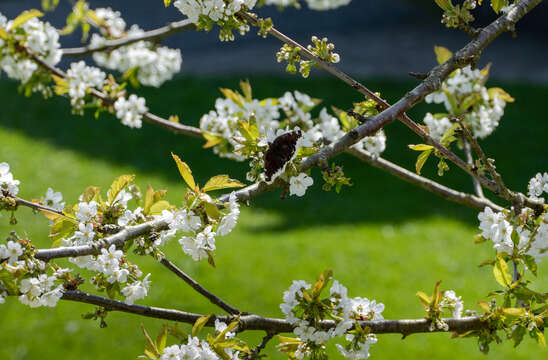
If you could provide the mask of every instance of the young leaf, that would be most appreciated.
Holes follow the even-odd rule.
[[[95,186],[90,186],[85,189],[83,194],[82,195],[82,202],[89,202],[97,199],[100,192],[100,188]]]
[[[442,64],[448,60],[452,57],[452,52],[448,49],[442,46],[434,46],[434,50],[438,64]]]
[[[407,146],[414,151],[424,151],[432,149],[434,149],[433,146],[424,144],[419,144],[415,145],[411,144]]]
[[[173,324],[169,329],[169,334],[175,337],[179,340],[183,341],[188,339],[188,334],[181,328],[176,324]]]
[[[155,343],[160,353],[163,353],[163,351],[166,346],[167,337],[168,331],[168,326],[165,324],[164,323],[162,330],[158,335]]]
[[[247,101],[252,101],[252,89],[249,80],[244,80],[246,81],[240,81],[240,87]]]
[[[133,181],[135,177],[135,175],[123,175],[114,180],[109,189],[107,201],[112,205],[114,201],[121,191]]]
[[[490,98],[493,99],[496,93],[500,99],[505,101],[506,102],[514,102],[515,100],[513,97],[501,88],[495,87],[491,88],[490,87],[487,91]]]
[[[212,134],[205,131],[202,131],[202,135],[207,141],[203,146],[203,148],[210,148],[215,146],[223,142],[224,138],[219,136],[216,136]]]
[[[219,210],[215,204],[207,202],[205,202],[204,205],[207,215],[211,218],[215,219],[219,219],[221,216],[221,214]]]
[[[9,36],[8,35],[4,28],[0,26],[0,38],[6,40],[7,40]]]
[[[176,155],[172,152],[171,154],[176,163],[180,173],[182,177],[192,191],[196,191],[196,185],[190,169],[188,165],[184,162]]]
[[[28,21],[36,17],[40,17],[44,15],[43,13],[38,10],[34,9],[30,10],[27,10],[23,12],[13,20],[12,24],[11,29],[14,30]]]
[[[493,268],[493,273],[496,280],[499,284],[505,287],[509,287],[512,282],[512,278],[508,271],[508,266],[506,262],[502,257],[503,256],[499,253],[496,260],[495,264]]]
[[[418,156],[415,167],[416,167],[416,172],[419,176],[421,173],[422,167],[423,167],[429,157],[432,152],[432,148],[431,150],[428,150],[424,151]]]
[[[158,359],[160,356],[160,354],[156,346],[151,337],[150,337],[143,324],[141,324],[141,328],[145,337],[146,341],[145,342],[145,354],[147,354],[147,356],[151,356],[151,354],[154,359]]]
[[[207,323],[211,317],[212,315],[211,313],[210,315],[204,316],[197,319],[193,326],[192,331],[192,336],[197,336],[198,334]]]
[[[216,190],[230,188],[238,188],[246,186],[237,180],[229,178],[229,175],[218,175],[209,179],[202,189],[203,192],[213,191]]]
[[[503,7],[508,5],[508,0],[491,0],[491,6],[495,12],[496,13],[498,14]]]
[[[169,202],[165,200],[160,200],[162,201],[155,202],[150,208],[150,215],[157,215],[161,214],[163,210],[166,210],[170,208],[171,206]]]
[[[151,206],[153,205],[154,201],[153,196],[154,198],[154,192],[153,188],[149,185],[147,187],[147,191],[145,197],[145,201],[143,211],[144,214],[147,215],[149,214]]]
[[[164,4],[166,8],[167,7],[171,4],[172,0],[164,0]]]
[[[418,296],[421,301],[425,306],[429,306],[432,300],[428,295],[421,291],[417,291],[416,295]]]
[[[524,308],[504,308],[503,311],[503,313],[509,316],[518,317],[520,317],[526,314],[526,309]]]

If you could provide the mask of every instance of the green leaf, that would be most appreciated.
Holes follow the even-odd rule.
[[[144,351],[147,356],[157,359],[161,356],[156,346],[151,337],[150,337],[143,324],[141,324],[141,328],[145,337],[146,341],[145,342],[145,349]]]
[[[170,208],[171,206],[169,202],[165,200],[160,200],[162,201],[155,202],[150,208],[150,215],[157,215],[161,214],[163,210],[166,210]]]
[[[147,191],[145,195],[145,201],[143,211],[144,214],[147,215],[149,214],[151,206],[153,205],[154,201],[153,196],[154,198],[154,192],[153,188],[149,185],[147,187]]]
[[[501,254],[499,253],[496,260],[495,264],[493,268],[493,273],[496,280],[499,284],[506,287],[510,286],[512,282],[512,278],[508,271],[508,266],[506,262],[503,258]]]
[[[166,8],[167,7],[171,4],[172,0],[164,0],[164,4]]]
[[[197,319],[193,326],[192,331],[192,336],[197,336],[202,329],[207,323],[213,314],[209,314],[211,315],[204,316]]]
[[[479,307],[483,309],[484,311],[489,312],[491,311],[490,307],[488,303],[484,301],[480,301],[477,303]]]
[[[417,291],[416,295],[417,295],[423,304],[427,306],[431,303],[432,299],[425,293],[421,291]]]
[[[333,274],[332,270],[325,270],[325,271],[321,273],[317,282],[315,283],[311,293],[313,297],[319,297],[320,294],[322,290],[326,287],[333,276]]]
[[[210,218],[216,219],[218,220],[221,216],[221,214],[218,208],[215,204],[207,202],[204,203],[205,210],[207,214]]]
[[[450,50],[442,46],[434,46],[434,50],[438,64],[441,64],[445,62],[451,58],[453,54]],[[449,2],[448,0],[444,2]]]
[[[505,308],[501,311],[503,311],[503,313],[509,316],[516,317],[520,317],[525,315],[526,313],[526,309],[524,308]]]
[[[9,36],[8,34],[4,28],[0,26],[0,38],[6,40],[7,40]]]
[[[97,197],[100,192],[100,188],[95,186],[88,186],[84,191],[82,195],[82,202],[89,202],[93,200],[96,200]]]
[[[513,97],[501,88],[495,87],[494,87],[487,90],[488,96],[489,94],[490,99],[493,99],[495,94],[497,94],[500,99],[505,101],[506,102],[514,102],[515,100]]]
[[[188,165],[184,162],[176,155],[172,152],[171,154],[177,165],[179,171],[182,177],[188,186],[192,191],[196,191],[196,185],[190,169]]]
[[[169,334],[177,338],[178,340],[183,341],[188,339],[188,335],[183,329],[178,326],[178,324],[173,324],[169,329]]]
[[[13,22],[11,28],[12,31],[16,29],[28,21],[34,18],[43,16],[44,15],[41,11],[34,9],[30,10],[27,10],[23,12],[13,20]]]
[[[251,102],[252,100],[252,89],[249,80],[244,80],[246,81],[240,81],[240,87],[247,101]]]
[[[163,353],[163,351],[166,346],[168,330],[168,327],[165,323],[162,328],[162,330],[158,335],[155,342],[157,348],[160,353]]]
[[[508,0],[491,0],[491,6],[495,12],[496,13],[498,14],[503,7],[508,5]]]
[[[136,175],[123,175],[114,180],[109,189],[107,202],[108,201],[112,206],[114,201],[121,191],[126,187],[134,180],[135,176]]]
[[[512,339],[514,343],[514,347],[517,347],[522,341],[526,332],[525,327],[521,326],[516,326],[516,328],[512,331],[511,336]]]
[[[216,190],[230,188],[238,188],[246,186],[237,180],[229,178],[229,175],[218,175],[209,179],[202,189],[203,192],[213,191]]]
[[[73,219],[65,218],[61,218],[56,222],[51,225],[50,233],[49,237],[54,240],[52,247],[57,247],[61,245],[60,240],[65,237],[72,233],[76,228],[76,224]]]
[[[452,0],[435,0],[436,4],[443,10],[446,11],[450,10],[452,6],[451,1]]]
[[[224,138],[223,137],[214,135],[205,131],[202,131],[202,135],[207,141],[203,146],[203,148],[210,148],[215,146],[223,142]]]
[[[423,144],[419,144],[415,145],[411,144],[407,146],[409,147],[409,148],[416,151],[424,151],[434,149],[434,147],[430,145]]]
[[[415,166],[417,175],[418,174],[419,176],[421,173],[421,171],[424,165],[432,152],[432,150],[428,150],[423,152],[418,156]]]
[[[244,101],[243,97],[238,93],[230,89],[222,88],[220,88],[220,90],[225,97],[233,101],[241,107],[243,107]]]

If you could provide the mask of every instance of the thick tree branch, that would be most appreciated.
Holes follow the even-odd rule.
[[[212,303],[218,306],[227,312],[232,315],[236,315],[241,313],[241,311],[233,307],[217,296],[210,292],[189,276],[171,262],[165,258],[164,258],[159,262],[163,265],[184,281],[189,285],[195,290],[206,298]]]
[[[192,324],[204,315],[176,310],[134,304],[130,305],[123,302],[75,290],[64,292],[62,299],[72,301],[91,304],[105,308],[110,311],[117,311],[160,319]],[[430,321],[425,319],[414,319],[410,320],[388,320],[366,321],[360,322],[361,326],[368,326],[374,334],[383,334],[396,333],[407,335],[418,333],[430,333]],[[275,333],[292,332],[294,327],[285,320],[277,318],[267,318],[256,315],[245,315],[239,317],[239,324],[237,331],[241,332],[247,330],[261,330]],[[460,333],[484,328],[488,325],[478,317],[466,317],[459,319],[448,318],[443,320],[449,325],[449,332],[456,332]],[[213,328],[216,318],[227,323],[238,319],[236,316],[221,316],[213,315],[205,325]],[[335,321],[326,320],[320,323],[320,327],[325,330],[335,327]],[[433,332],[442,332],[440,329]]]
[[[441,155],[447,158],[469,174],[477,178],[483,186],[498,195],[501,190],[495,182],[482,176],[478,176],[467,164],[455,154],[435,140],[405,114],[405,112],[424,99],[426,95],[440,88],[443,81],[455,70],[477,61],[484,48],[499,35],[505,31],[514,29],[516,22],[543,0],[523,0],[516,4],[508,13],[504,14],[485,28],[478,32],[477,37],[456,53],[452,58],[431,70],[424,81],[392,106],[361,84],[331,64],[317,57],[305,48],[273,27],[269,29],[268,33],[289,45],[300,48],[302,55],[312,60],[319,66],[343,81],[364,95],[377,101],[386,110],[366,123],[353,130],[335,143],[325,148],[321,152],[306,159],[303,165],[303,170],[310,168],[314,163],[321,162],[344,151],[348,147],[366,136],[370,136],[386,125],[398,118],[428,144],[434,146]],[[242,11],[238,14],[253,25],[257,25],[257,19],[251,14]]]
[[[63,57],[70,57],[85,56],[97,52],[110,51],[120,47],[129,45],[136,42],[143,41],[159,41],[168,36],[187,30],[195,29],[195,25],[187,19],[175,22],[174,22],[162,27],[145,32],[138,36],[127,36],[119,39],[111,40],[107,40],[102,46],[94,47],[90,45],[82,47],[62,49]]]

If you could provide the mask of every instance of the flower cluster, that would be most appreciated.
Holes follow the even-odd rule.
[[[448,113],[426,114],[424,121],[428,128],[432,137],[439,141],[452,125],[449,118],[461,118],[469,126],[474,137],[484,138],[491,134],[497,127],[502,116],[507,101],[514,101],[509,95],[500,88],[487,89],[484,84],[488,75],[488,69],[483,70],[473,69],[469,65],[463,68],[455,70],[443,83],[441,89],[426,96],[425,101],[429,103],[443,103]]]
[[[15,196],[18,194],[20,181],[15,179],[10,171],[10,165],[3,161],[0,165],[0,198],[4,197],[6,191],[10,196]]]
[[[249,29],[249,25],[235,16],[237,12],[244,8],[249,10],[256,6],[257,0],[176,0],[173,5],[182,13],[187,16],[190,21],[198,25],[199,28],[210,29],[213,23],[218,23],[221,27],[219,37],[221,41],[235,40],[231,30],[236,30],[243,36]]]
[[[277,62],[280,63],[284,61],[288,63],[286,71],[292,74],[296,74],[296,64],[299,63],[299,71],[304,78],[308,77],[313,66],[317,65],[314,60],[302,60],[300,54],[302,50],[298,47],[292,46],[288,44],[284,44],[276,54]],[[311,40],[313,44],[306,47],[308,51],[321,60],[331,63],[337,63],[341,60],[339,54],[333,52],[336,46],[332,43],[328,43],[328,39],[325,37],[320,39],[316,36],[312,36]]]
[[[206,341],[202,341],[197,337],[189,336],[186,344],[180,345],[173,345],[165,348],[161,357],[160,356],[160,360],[172,360],[195,359],[212,360],[216,360],[220,359],[218,355],[214,352]],[[235,360],[238,357],[234,357]]]
[[[543,202],[546,201],[541,197],[543,193],[548,193],[548,173],[545,172],[544,174],[539,173],[534,177],[530,181],[528,185],[528,195],[533,199]]]
[[[127,100],[125,97],[120,97],[114,104],[114,108],[116,113],[116,117],[121,120],[121,123],[129,127],[134,128],[141,128],[142,124],[142,117],[148,110],[145,103],[145,99],[134,94],[131,94]]]
[[[195,261],[199,261],[205,258],[209,258],[216,248],[215,241],[215,236],[224,236],[228,234],[232,231],[236,224],[240,213],[238,201],[234,193],[231,193],[227,207],[228,212],[218,219],[209,218],[207,214],[202,212],[202,216],[207,217],[207,222],[203,223],[199,214],[192,209],[184,209],[176,212],[164,211],[161,216],[169,223],[169,230],[162,233],[160,238],[164,241],[174,236],[179,232],[184,234],[179,240],[183,252],[192,257]],[[203,200],[214,206],[210,197],[207,195],[202,196]]]
[[[135,75],[138,82],[144,85],[158,87],[172,78],[175,74],[179,72],[182,64],[182,57],[179,49],[172,49],[163,46],[159,47],[150,42],[144,41],[140,41],[106,52],[94,52],[93,57],[94,61],[99,65],[108,69],[115,70],[125,73],[131,70],[135,70]],[[102,30],[102,36],[96,33],[92,35],[90,46],[95,49],[102,46],[109,40],[124,37],[132,38],[141,36],[144,31],[134,24],[129,30],[125,29],[125,22],[120,16],[120,12],[115,12],[108,8],[96,9],[96,13],[99,18],[103,19],[104,23]]]
[[[57,267],[56,265],[49,265],[44,262],[33,257],[34,249],[28,240],[21,240],[16,235],[12,235],[8,240],[6,245],[0,243],[0,270],[5,274],[0,281],[0,303],[4,302],[4,297],[9,293],[11,295],[17,295],[20,302],[33,308],[43,306],[54,307],[62,296],[63,286],[59,282],[63,282],[67,277],[70,270]],[[48,270],[51,270],[50,275],[48,275]]]
[[[56,29],[48,23],[40,21],[35,17],[28,20],[23,23],[16,28],[13,28],[13,21],[8,21],[0,12],[0,26],[6,32],[10,34],[10,41],[14,41],[50,66],[54,66],[61,60],[62,54],[59,41],[59,35]],[[26,83],[31,79],[38,69],[38,65],[33,61],[29,59],[25,53],[21,52],[13,52],[13,47],[9,46],[5,46],[7,40],[0,39],[0,68],[11,78]],[[33,90],[48,93],[45,87],[37,84],[33,86]]]
[[[67,78],[66,78],[68,89],[68,94],[71,99],[71,103],[75,112],[82,114],[83,112],[84,98],[86,95],[89,88],[101,88],[105,80],[106,76],[100,69],[92,67],[86,65],[84,61],[80,61],[76,63],[72,63],[67,73]]]
[[[292,131],[301,130],[301,135],[297,140],[295,152],[287,164],[299,158],[304,153],[315,152],[318,148],[341,138],[346,132],[359,125],[357,121],[340,110],[337,117],[330,115],[326,108],[322,109],[317,117],[313,117],[312,111],[320,101],[298,91],[287,92],[280,98],[269,98],[260,101],[252,98],[249,92],[243,95],[231,90],[221,89],[227,98],[216,99],[215,109],[202,116],[200,126],[208,142],[205,146],[212,147],[217,155],[241,161],[249,158],[251,169],[246,176],[249,181],[264,180],[264,163],[263,157],[270,144],[278,137]],[[386,136],[382,130],[374,135],[363,139],[352,146],[355,148],[366,151],[377,157],[386,149]],[[300,196],[312,183],[312,179],[303,174],[289,172],[286,180],[294,187],[289,191]],[[356,112],[365,113],[376,106],[371,100],[356,104]],[[281,167],[280,175],[292,166]],[[243,83],[244,94],[249,84]]]
[[[503,211],[499,212],[495,212],[487,206],[478,216],[480,223],[481,236],[486,239],[490,240],[494,243],[494,247],[498,252],[511,255],[528,256],[532,257],[537,264],[544,258],[548,256],[548,212],[542,215],[537,217],[531,209],[525,208],[517,215],[512,212]]]
[[[365,298],[349,298],[345,287],[335,280],[330,289],[329,297],[325,299],[320,299],[320,293],[326,286],[330,276],[324,276],[313,286],[304,281],[294,281],[288,290],[284,292],[283,298],[284,302],[280,306],[288,322],[295,326],[294,332],[300,342],[296,348],[291,349],[296,358],[300,359],[309,354],[324,348],[328,340],[345,335],[348,343],[343,346],[337,343],[337,347],[343,356],[352,359],[365,359],[369,357],[369,347],[377,341],[376,336],[368,331],[360,327],[358,321],[377,320],[383,319],[384,304]],[[335,319],[336,326],[326,331],[318,329],[318,322],[327,318]],[[356,331],[351,334],[346,332],[354,326],[361,331]]]

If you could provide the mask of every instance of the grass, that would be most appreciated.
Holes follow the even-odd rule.
[[[349,288],[350,296],[365,296],[386,303],[385,318],[420,318],[425,314],[415,294],[417,290],[431,292],[436,280],[443,280],[443,287],[463,296],[466,308],[479,310],[474,304],[497,286],[488,268],[477,268],[478,264],[494,254],[489,244],[475,245],[472,238],[477,231],[476,211],[454,204],[402,182],[351,157],[341,156],[335,160],[343,166],[355,185],[339,194],[322,192],[317,172],[315,185],[305,198],[279,200],[280,192],[265,194],[253,200],[250,208],[243,209],[240,223],[231,235],[219,239],[215,270],[205,263],[196,263],[182,253],[175,241],[166,248],[169,257],[203,285],[242,310],[280,317],[279,305],[283,292],[295,278],[313,281],[323,269],[333,269],[336,278]],[[137,173],[137,185],[166,189],[172,203],[183,197],[185,189],[169,155],[170,151],[182,155],[200,182],[220,172],[244,180],[247,165],[219,159],[209,151],[201,149],[202,141],[175,135],[146,123],[141,131],[122,127],[111,115],[78,117],[70,115],[68,102],[63,99],[41,100],[38,96],[27,99],[14,94],[16,85],[1,81],[0,160],[9,162],[16,177],[22,181],[20,196],[38,199],[50,185],[72,203],[87,185],[96,185],[106,189],[116,176],[127,173]],[[65,302],[52,309],[31,310],[12,298],[1,306],[0,359],[131,359],[142,353],[144,340],[139,328],[140,322],[155,333],[164,322],[120,313],[109,314],[107,329],[100,329],[97,322],[81,319],[80,315],[93,310],[92,306]],[[542,103],[548,95],[548,87],[516,84],[502,84],[518,101],[509,105],[501,127],[484,143],[486,152],[497,159],[498,168],[511,188],[524,191],[528,180],[537,172],[548,169],[546,143],[548,128]],[[212,109],[219,87],[237,88],[238,78],[181,78],[160,89],[140,89],[152,111],[165,116],[177,113],[185,123],[196,125],[200,115]],[[448,334],[414,335],[402,341],[398,335],[381,335],[372,350],[372,358],[486,359],[478,350],[474,339],[450,340]],[[139,303],[205,313],[219,311],[151,259],[138,257],[137,261],[145,273],[152,272],[153,287],[148,298]],[[326,100],[326,104],[343,108],[360,99],[351,89],[336,81],[319,77],[304,81],[294,78],[251,78],[256,97],[280,96],[288,89],[297,89]],[[385,157],[409,168],[413,167],[415,154],[405,146],[419,140],[398,122],[386,128],[389,146]],[[48,247],[47,220],[22,208],[18,213],[19,226],[8,226],[6,216],[0,220],[0,233],[5,234],[14,229],[26,233],[39,247]],[[489,359],[509,358],[524,359],[546,358],[548,352],[528,339],[516,352],[508,342],[492,348]],[[370,88],[383,90],[383,96],[392,102],[413,86],[413,81],[366,80]],[[470,181],[456,169],[439,181],[470,191]],[[548,282],[544,275],[548,268],[544,263],[539,270],[538,287],[546,289]],[[420,105],[409,114],[417,120],[424,115],[427,107]],[[260,340],[261,333],[246,335],[253,345]],[[426,164],[426,174],[434,177],[435,163]],[[274,340],[267,352],[277,359],[284,358],[273,350]]]

